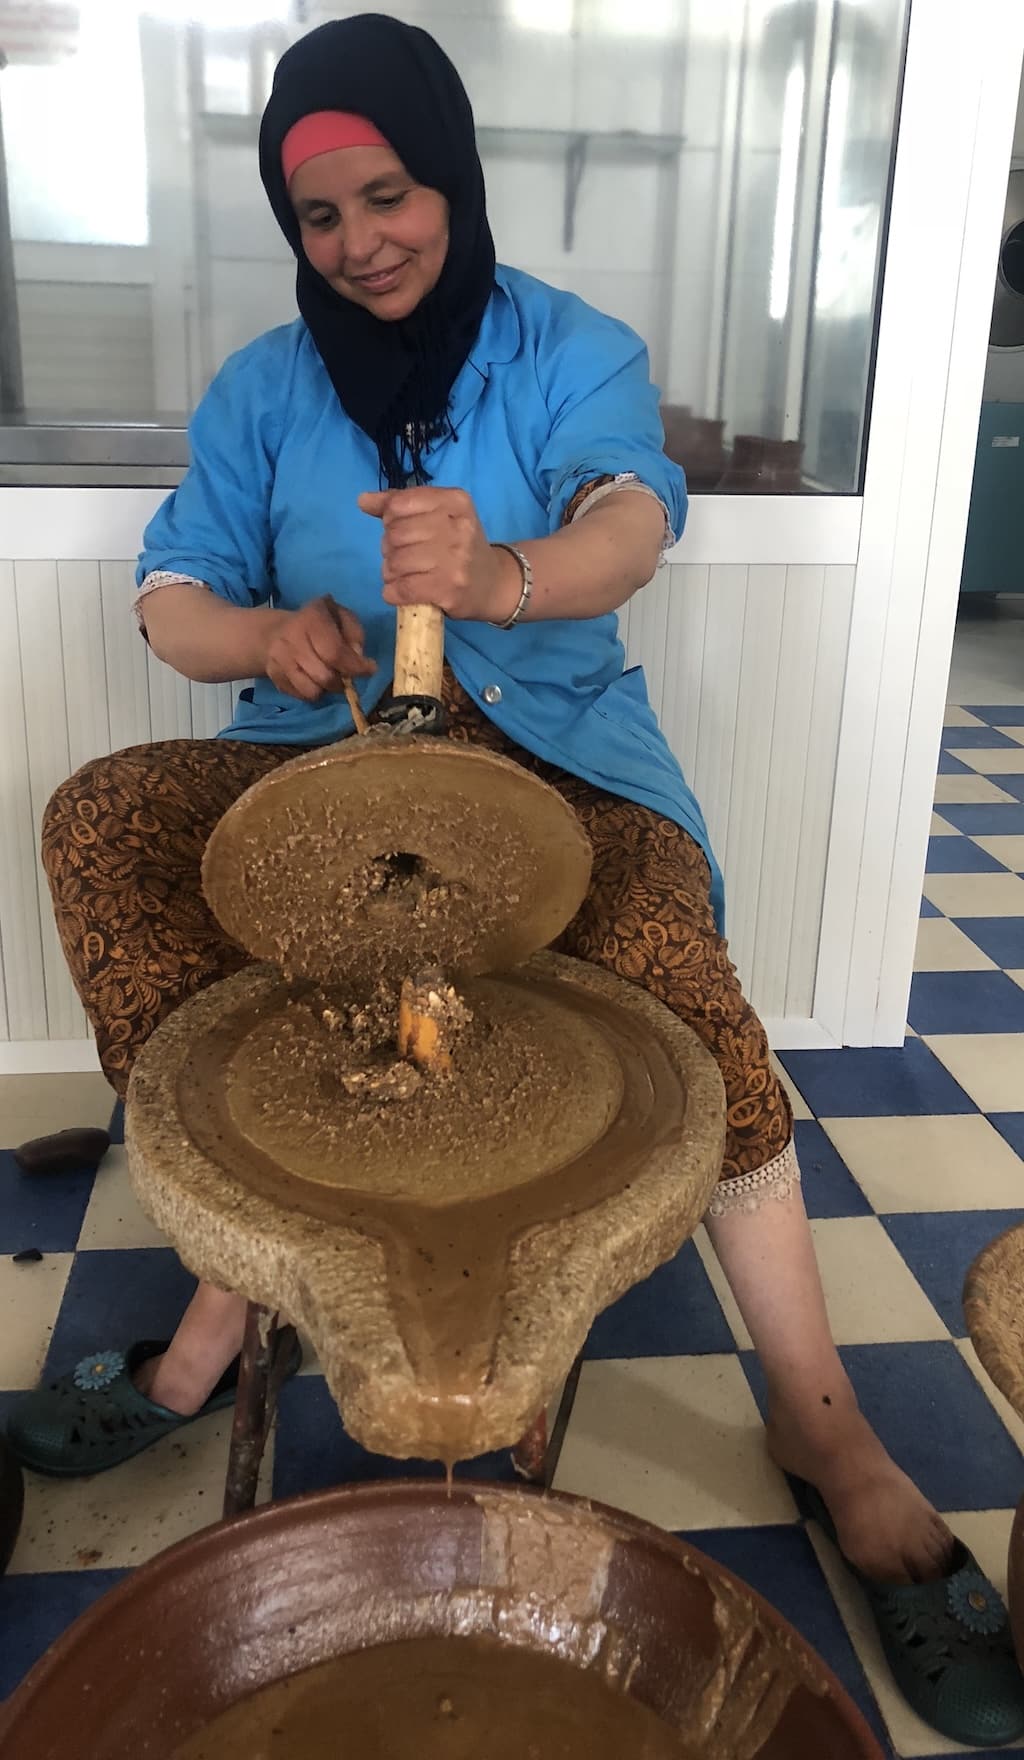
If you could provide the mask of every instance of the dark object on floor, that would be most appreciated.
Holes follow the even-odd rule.
[[[110,1146],[110,1138],[106,1130],[84,1127],[68,1129],[26,1142],[13,1151],[15,1162],[22,1172],[30,1175],[72,1172],[97,1168]]]
[[[4,1437],[0,1434],[0,1576],[5,1571],[12,1555],[21,1525],[24,1502],[24,1492],[22,1472]]]
[[[932,1582],[897,1585],[873,1583],[844,1558],[844,1562],[863,1590],[893,1677],[907,1703],[925,1722],[958,1745],[992,1748],[1016,1741],[1024,1732],[1024,1679],[1016,1663],[1008,1615],[1002,1599],[966,1546],[957,1539],[946,1575]],[[813,1487],[795,1480],[802,1510],[837,1544],[835,1529],[823,1500]]]
[[[12,1260],[14,1264],[36,1263],[41,1262],[43,1258],[41,1250],[35,1247],[29,1247],[12,1255]]]
[[[0,1711],[2,1752],[47,1760],[167,1760],[233,1702],[332,1656],[407,1637],[492,1637],[502,1628],[515,1644],[557,1653],[576,1667],[608,1667],[607,1647],[594,1648],[594,1632],[613,1634],[619,1684],[678,1732],[684,1753],[692,1731],[706,1754],[744,1754],[768,1760],[881,1760],[881,1750],[838,1680],[777,1612],[700,1551],[628,1516],[535,1488],[409,1481],[346,1488],[274,1504],[191,1537],[132,1573],[63,1634]]]

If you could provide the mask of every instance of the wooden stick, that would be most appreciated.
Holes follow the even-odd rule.
[[[343,680],[344,693],[353,718],[357,735],[365,735],[369,730],[369,723],[362,708],[357,692],[351,679],[346,676]]]
[[[395,697],[422,696],[440,700],[442,688],[444,647],[444,614],[435,606],[402,606],[398,609],[397,620],[394,681],[393,689]]]

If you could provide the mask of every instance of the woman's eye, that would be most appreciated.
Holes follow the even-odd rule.
[[[323,230],[333,225],[336,217],[332,211],[324,210],[308,217],[308,224],[315,229]]]
[[[406,198],[406,191],[392,196],[380,196],[373,198],[372,206],[381,211],[392,211],[400,206]]]

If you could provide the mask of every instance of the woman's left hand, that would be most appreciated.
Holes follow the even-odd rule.
[[[499,620],[511,614],[518,594],[514,560],[489,545],[470,496],[462,490],[427,486],[362,494],[359,498],[359,508],[383,522],[382,556],[383,598],[390,605],[428,604],[440,607],[449,617],[467,620]]]

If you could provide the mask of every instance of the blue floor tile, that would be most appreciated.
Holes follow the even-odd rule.
[[[990,918],[958,918],[954,919],[965,934],[1004,971],[1024,968],[1024,917]],[[994,1026],[989,1031],[1008,1031],[1013,1029]]]
[[[803,1525],[697,1530],[680,1536],[741,1578],[774,1607],[808,1640],[846,1688],[887,1752],[889,1744],[877,1706]]]
[[[962,1305],[963,1282],[967,1271],[977,1254],[1001,1233],[1024,1217],[1024,1172],[1022,1168],[1021,1210],[1002,1210],[884,1215],[881,1219],[885,1229],[952,1334],[957,1337],[968,1336]]]
[[[629,1292],[596,1319],[583,1353],[588,1360],[679,1355],[699,1355],[732,1351],[734,1339],[693,1241],[688,1241],[678,1255]]]
[[[926,873],[953,873],[957,874],[1003,872],[1007,871],[1004,865],[968,837],[960,836],[936,835],[929,839],[926,867]]]
[[[278,1499],[350,1483],[411,1477],[443,1479],[443,1469],[437,1461],[400,1460],[368,1453],[345,1432],[332,1397],[322,1376],[311,1375],[295,1377],[281,1390],[274,1456],[273,1497]],[[512,1483],[517,1481],[509,1450],[457,1464],[455,1477]]]
[[[1003,835],[1018,835],[1024,833],[1024,804],[995,803],[991,804],[943,804],[941,810],[944,819],[968,837]]]
[[[864,1116],[948,1115],[973,1112],[978,1109],[924,1044],[912,1038],[903,1048],[829,1051],[782,1052],[781,1061],[817,1118]]]
[[[849,1172],[835,1147],[821,1126],[816,1121],[796,1121],[794,1128],[795,1141],[802,1174],[802,1190],[808,1215],[815,1219],[859,1216],[872,1213],[871,1205]]]
[[[984,707],[966,706],[968,712],[992,727],[1007,726],[1024,726],[1024,704],[1004,706],[994,706],[989,705]],[[955,731],[948,728],[947,732]]]
[[[923,919],[929,919],[942,917],[943,913],[929,900],[922,898],[919,916]]]
[[[69,1624],[126,1575],[126,1571],[110,1569],[8,1576],[0,1580],[0,1631],[4,1635],[0,1646],[0,1698],[5,1697]]]
[[[993,1114],[988,1115],[991,1123],[1024,1161],[1024,1111],[1011,1113]],[[1021,1168],[1022,1180],[1024,1180],[1024,1167]]]
[[[1008,775],[992,775],[986,778],[1005,793],[1010,795],[1018,802],[1024,802],[1024,774],[1017,773]]]
[[[944,727],[942,735],[942,748],[944,752],[972,748],[995,749],[1002,747],[1009,749],[1019,749],[1019,745],[1010,736],[997,732],[991,723],[978,727]]]
[[[940,755],[937,767],[937,775],[966,775],[972,773],[967,765],[960,760],[953,757],[951,753],[944,750]]]
[[[46,1359],[46,1372],[64,1373],[87,1354],[103,1347],[122,1350],[141,1338],[170,1338],[197,1284],[170,1249],[149,1248],[79,1252],[75,1258]]]
[[[890,1453],[940,1511],[1004,1509],[1015,1507],[1024,1491],[1024,1458],[952,1341],[844,1346],[839,1351],[862,1409]],[[765,1380],[755,1354],[744,1352],[741,1358],[751,1389],[763,1414],[766,1408]]]
[[[915,1032],[925,1036],[934,1035],[984,1033],[1024,1033],[1024,990],[1002,971],[976,972],[929,972],[915,974],[912,985],[908,1018]],[[982,945],[981,940],[968,928],[971,939]],[[1024,941],[1024,919],[1019,920],[1019,928]]]
[[[26,1175],[21,1172],[10,1153],[0,1150],[0,1254],[12,1254],[33,1246],[44,1252],[67,1252],[75,1249],[94,1182],[94,1169],[64,1174]]]

